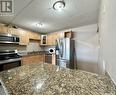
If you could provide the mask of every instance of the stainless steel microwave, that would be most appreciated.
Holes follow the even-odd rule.
[[[3,44],[8,44],[6,43],[11,44],[19,44],[20,40],[20,38],[18,36],[9,34],[0,34],[0,43]]]

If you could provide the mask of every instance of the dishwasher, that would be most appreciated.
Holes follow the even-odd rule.
[[[45,54],[45,63],[53,64],[52,63],[52,54]]]

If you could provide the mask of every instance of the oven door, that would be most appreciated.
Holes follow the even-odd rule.
[[[21,66],[21,58],[15,58],[16,59],[3,60],[5,61],[0,61],[0,71],[8,70],[13,68]]]

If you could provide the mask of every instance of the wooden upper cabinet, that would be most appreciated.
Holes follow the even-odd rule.
[[[41,35],[39,33],[35,33],[35,37],[38,41],[39,40],[41,39]]]
[[[35,40],[40,40],[40,36],[42,36],[38,33],[34,32],[29,32],[29,38]]]
[[[66,31],[68,32],[64,32],[64,37],[67,38],[73,38],[73,32],[71,31]]]
[[[21,29],[19,29],[19,33],[20,41],[20,45],[28,45],[29,43],[29,35],[28,31]]]
[[[18,37],[19,33],[18,29],[6,26],[4,24],[2,25],[1,23],[0,28],[0,33],[10,34],[15,35],[17,35]]]
[[[60,38],[63,38],[64,36],[65,35],[61,32],[54,32],[56,33],[51,33],[47,35],[47,45],[56,45],[56,40]]]
[[[48,34],[47,37],[47,45],[53,45],[53,35],[52,34]]]
[[[33,32],[21,29],[20,28],[19,34],[20,32],[20,45],[28,45],[29,43],[29,39],[36,40],[40,40],[40,34]]]
[[[20,36],[20,45],[28,45],[29,43],[29,39],[24,36]]]
[[[16,35],[20,37],[20,45],[28,45],[29,41],[29,39],[38,40],[40,40],[40,34],[35,32],[28,31],[20,28],[17,29],[12,27],[5,26],[4,24],[0,24],[0,33],[4,33],[9,34]]]
[[[57,38],[58,40],[58,33],[53,33],[52,36],[53,34],[52,44],[55,45],[56,43]]]
[[[32,39],[34,38],[33,32],[29,31],[29,38]]]
[[[0,33],[8,33],[8,27],[4,26],[6,25],[0,24]]]
[[[20,35],[19,31],[20,33],[19,29],[8,27],[8,33],[10,34],[19,36]]]

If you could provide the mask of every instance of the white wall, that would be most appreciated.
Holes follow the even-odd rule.
[[[75,52],[76,50],[75,56],[76,54],[75,59],[76,59],[75,61],[77,64],[77,68],[80,69],[95,73],[99,73],[98,64],[99,47],[98,38],[97,28],[97,24],[91,24],[93,25],[89,25],[75,28],[67,30],[63,30],[62,32],[64,31],[68,31],[72,30],[74,33],[74,38],[73,38],[75,41]]]
[[[99,47],[98,42],[98,37],[97,28],[97,24],[92,24],[94,25],[90,25],[81,27],[79,27],[71,30],[74,31],[75,48],[76,52],[77,66],[80,69],[95,73],[99,73],[98,70],[99,72],[98,65],[98,56],[99,50],[98,45]]]
[[[101,50],[102,51],[101,54],[101,59],[102,57],[101,63],[104,59],[104,62],[106,66],[106,71],[108,72],[112,79],[115,83],[116,85],[116,0],[102,0],[101,8],[100,12],[99,23],[100,31]]]

